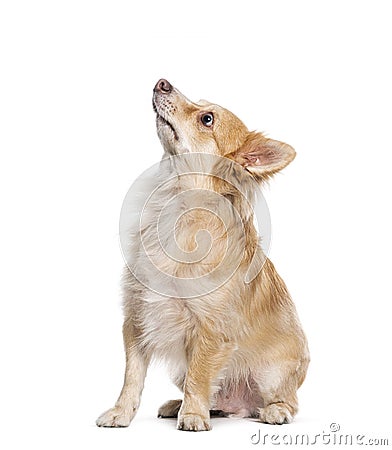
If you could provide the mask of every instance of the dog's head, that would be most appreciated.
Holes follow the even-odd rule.
[[[262,180],[272,175],[282,169],[295,158],[295,150],[287,144],[272,139],[266,138],[263,134],[249,131],[245,125],[233,113],[222,107],[203,100],[197,103],[191,101],[175,88],[166,80],[160,79],[154,88],[153,101],[153,106],[157,116],[157,132],[166,153],[172,155],[176,155],[184,153],[204,153],[226,157],[238,163],[256,178]]]

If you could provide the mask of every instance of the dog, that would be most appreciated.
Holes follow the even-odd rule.
[[[304,381],[309,363],[308,345],[293,303],[285,284],[262,249],[254,221],[253,205],[257,188],[294,159],[295,151],[291,146],[251,131],[229,110],[206,101],[192,102],[166,80],[161,78],[154,87],[153,100],[158,136],[165,151],[158,170],[148,177],[146,192],[154,193],[153,197],[145,195],[140,205],[133,212],[135,219],[125,234],[124,255],[127,263],[122,280],[124,315],[123,333],[126,358],[125,381],[120,395],[114,407],[101,415],[95,423],[101,427],[128,427],[138,409],[147,369],[153,357],[166,360],[173,380],[183,393],[183,400],[170,400],[159,408],[158,417],[177,417],[178,430],[197,431],[211,430],[211,414],[257,418],[263,423],[276,424],[290,423],[298,410],[297,390]]]

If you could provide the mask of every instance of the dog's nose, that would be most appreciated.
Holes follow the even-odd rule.
[[[170,93],[173,89],[173,86],[165,79],[160,79],[157,83],[154,88],[154,92],[158,92],[161,93],[166,94]]]

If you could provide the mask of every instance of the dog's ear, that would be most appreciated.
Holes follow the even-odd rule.
[[[235,152],[228,156],[240,164],[254,175],[263,178],[267,178],[285,167],[295,158],[296,152],[291,146],[282,142],[267,138],[260,133],[253,132],[249,134],[243,145]]]

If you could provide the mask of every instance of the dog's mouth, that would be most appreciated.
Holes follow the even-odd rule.
[[[156,104],[155,99],[153,99],[153,109],[156,114],[157,122],[158,122],[162,125],[168,127],[172,132],[175,140],[178,141],[178,135],[175,129],[171,123],[167,120],[167,118],[162,115],[158,108]]]

